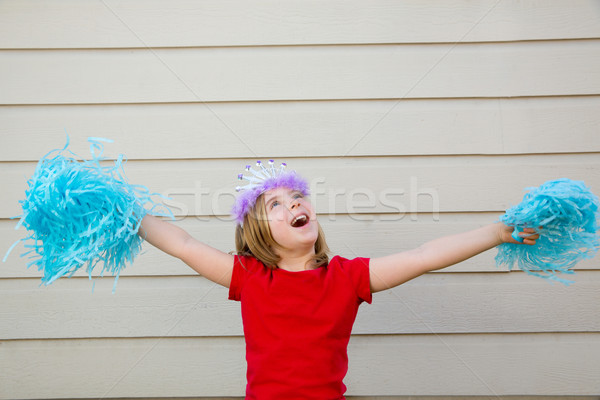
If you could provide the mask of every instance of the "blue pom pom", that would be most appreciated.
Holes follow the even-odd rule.
[[[583,182],[564,178],[546,182],[538,188],[528,188],[528,192],[521,203],[509,209],[499,220],[507,225],[515,227],[515,233],[524,228],[534,228],[540,236],[535,245],[531,246],[508,243],[504,243],[498,247],[498,253],[495,260],[497,265],[507,265],[511,270],[515,263],[522,270],[530,274],[567,284],[573,282],[559,277],[557,274],[574,274],[572,269],[580,260],[594,257],[600,246],[597,231],[600,218],[598,199]]]
[[[73,153],[67,150],[69,139],[64,148],[51,151],[38,162],[34,175],[28,182],[25,200],[20,201],[23,213],[16,228],[22,225],[31,233],[20,241],[26,242],[25,247],[31,249],[21,256],[28,255],[33,259],[27,266],[35,265],[43,274],[42,283],[48,285],[62,276],[70,277],[85,264],[91,280],[93,270],[99,263],[103,264],[100,276],[107,272],[115,276],[114,291],[121,270],[127,262],[131,263],[140,251],[143,240],[137,233],[145,213],[173,217],[170,211],[152,200],[157,194],[150,193],[146,187],[128,183],[123,171],[124,160],[122,155],[108,165],[103,162],[103,142],[113,142],[100,138],[88,138],[92,159],[82,161]],[[9,250],[4,258],[4,262],[8,255],[17,242]]]

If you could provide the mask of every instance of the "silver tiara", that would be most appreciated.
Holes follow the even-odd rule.
[[[278,169],[274,165],[274,160],[269,160],[268,163],[269,164],[266,168],[261,161],[257,161],[256,164],[257,169],[252,168],[250,165],[246,165],[245,170],[253,175],[247,176],[242,173],[238,175],[238,180],[245,180],[249,182],[245,185],[236,187],[236,191],[239,192],[244,190],[248,190],[263,186],[266,180],[278,177],[280,175],[285,171],[287,164],[282,162]]]

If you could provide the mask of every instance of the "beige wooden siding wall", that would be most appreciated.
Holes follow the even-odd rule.
[[[0,1],[0,205],[0,247],[2,253],[25,232],[12,230],[27,180],[37,160],[52,148],[62,147],[68,131],[74,151],[87,155],[86,136],[110,137],[116,142],[106,146],[107,155],[126,154],[129,180],[170,196],[179,224],[201,240],[225,251],[233,250],[233,223],[226,218],[237,173],[250,160],[272,158],[284,160],[311,180],[319,217],[334,252],[349,257],[382,255],[411,248],[433,238],[493,222],[506,208],[520,201],[524,188],[558,177],[582,179],[600,194],[600,2],[596,1],[287,1],[51,1]],[[187,267],[147,246],[147,252],[124,271],[113,296],[111,278],[96,281],[94,293],[85,273],[38,288],[40,272],[26,269],[19,246],[0,270],[0,399],[203,397],[243,396],[245,380],[244,346],[238,304],[226,301],[227,291],[195,276]],[[350,345],[349,396],[600,396],[600,266],[598,258],[581,263],[570,288],[494,267],[494,251],[375,296],[373,305],[362,306]]]

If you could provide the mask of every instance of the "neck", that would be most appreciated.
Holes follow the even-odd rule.
[[[277,266],[282,269],[293,272],[307,270],[315,269],[316,267],[314,262],[314,258],[315,252],[313,246],[312,251],[302,254],[288,254],[280,255],[281,259]]]

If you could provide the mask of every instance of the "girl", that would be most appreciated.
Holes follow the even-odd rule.
[[[370,304],[372,293],[392,288],[427,272],[456,264],[504,242],[517,243],[511,236],[513,229],[499,222],[471,231],[430,241],[413,250],[373,259],[364,258],[346,259],[336,255],[329,260],[328,248],[313,207],[306,197],[308,193],[306,181],[293,172],[273,168],[272,159],[268,168],[258,162],[259,170],[245,168],[255,176],[237,176],[250,181],[236,201],[233,210],[236,221],[236,255],[227,254],[197,241],[180,228],[150,215],[144,217],[140,234],[154,246],[180,259],[204,277],[228,288],[230,300],[240,301],[246,344],[247,374],[246,399],[277,400],[310,399],[343,399],[346,387],[342,382],[348,367],[347,346],[359,305],[365,301]],[[526,229],[519,235],[524,237],[523,243],[533,245],[539,236],[531,229]]]

